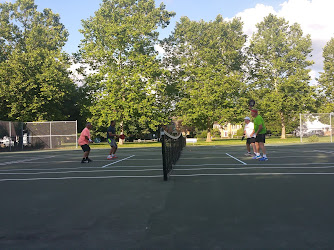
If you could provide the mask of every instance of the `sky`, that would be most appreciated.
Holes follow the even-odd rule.
[[[313,44],[312,60],[316,63],[311,68],[311,76],[315,85],[314,79],[319,76],[319,72],[323,71],[323,63],[322,52],[323,48],[330,39],[334,37],[334,16],[332,13],[334,9],[334,0],[155,0],[158,7],[162,1],[166,6],[166,10],[176,12],[176,16],[172,20],[168,28],[160,30],[160,39],[169,36],[173,30],[176,24],[182,16],[186,16],[193,20],[203,20],[207,21],[214,20],[217,15],[221,14],[225,19],[229,20],[235,17],[240,17],[244,24],[244,32],[250,37],[256,30],[255,24],[261,22],[265,16],[271,13],[284,18],[292,24],[296,22],[300,24],[304,34],[310,34]],[[59,14],[62,22],[70,33],[68,41],[64,48],[65,51],[70,54],[76,52],[81,39],[83,38],[79,31],[81,27],[81,21],[93,16],[95,11],[99,9],[100,4],[103,0],[34,0],[40,11],[46,8],[50,8],[55,13]],[[0,0],[1,4],[6,0]],[[15,0],[8,0],[13,2]]]

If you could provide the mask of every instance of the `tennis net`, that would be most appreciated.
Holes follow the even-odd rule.
[[[181,133],[177,136],[170,135],[170,134],[165,131],[164,130],[161,134],[162,150],[163,166],[163,170],[164,180],[167,181],[170,174],[173,169],[173,164],[174,166],[180,157],[182,150],[186,145],[186,140]]]

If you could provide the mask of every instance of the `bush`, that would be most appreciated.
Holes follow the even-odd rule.
[[[308,140],[310,142],[319,142],[319,137],[317,135],[313,135],[309,137]]]
[[[205,129],[204,131],[197,133],[196,138],[207,138],[207,132]]]
[[[211,133],[212,137],[216,138],[220,138],[221,137],[220,132],[220,130],[216,128],[214,129],[213,129]]]
[[[239,128],[241,129],[237,130],[237,136],[240,136],[238,137],[243,136],[244,130],[244,128]]]

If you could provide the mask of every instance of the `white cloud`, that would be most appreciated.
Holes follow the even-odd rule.
[[[290,24],[299,23],[305,35],[310,33],[313,45],[312,59],[315,63],[311,68],[313,73],[310,74],[313,80],[318,76],[318,72],[322,71],[323,63],[322,52],[325,45],[334,35],[334,16],[332,13],[334,9],[334,0],[287,0],[280,5],[279,9],[275,10],[272,6],[266,6],[262,4],[258,4],[253,8],[247,9],[237,14],[236,16],[241,18],[244,23],[244,32],[250,37],[256,30],[256,24],[262,21],[264,17],[271,13],[280,17],[284,17]]]
[[[69,69],[68,69],[71,73],[71,77],[74,82],[79,86],[82,86],[83,84],[84,78],[85,77],[77,72],[77,70],[83,65],[79,63],[72,63]]]
[[[250,37],[253,33],[254,32],[256,32],[256,24],[262,21],[263,21],[264,17],[270,14],[271,13],[276,15],[276,13],[273,7],[271,6],[266,6],[262,4],[258,4],[253,8],[247,9],[242,12],[237,14],[236,16],[241,18],[244,23],[244,33]]]
[[[165,52],[163,48],[158,44],[156,44],[155,46],[154,44],[154,49],[160,54],[158,55],[163,55]]]
[[[312,80],[311,79],[310,85],[314,86],[317,85],[317,81],[315,79],[319,77],[319,75],[318,71],[312,70],[311,71],[309,74]]]

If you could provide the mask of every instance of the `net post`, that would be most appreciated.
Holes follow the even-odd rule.
[[[78,133],[77,120],[76,121],[76,131],[75,129],[76,133],[75,137],[76,139],[76,150],[78,147],[78,140],[77,136],[78,138]]]
[[[166,147],[165,136],[164,132],[161,132],[162,151],[163,168],[163,177],[164,181],[167,181],[168,179],[168,172],[166,159],[165,155],[166,157]]]

